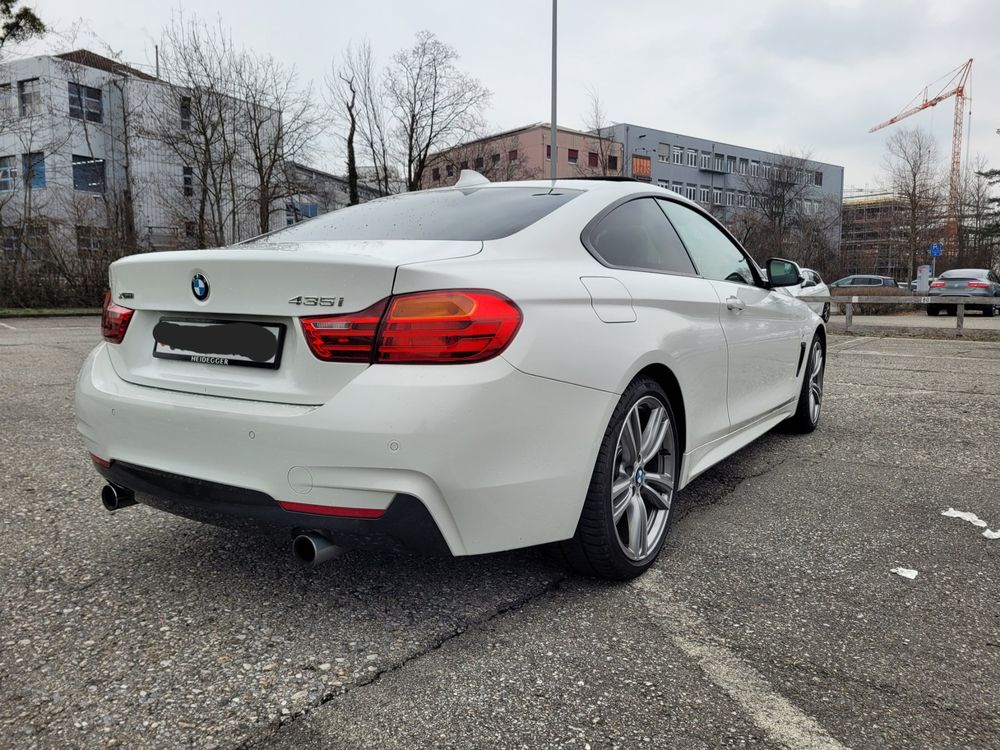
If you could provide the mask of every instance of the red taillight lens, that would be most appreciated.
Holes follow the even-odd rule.
[[[945,286],[945,282],[941,281],[935,281],[930,284],[930,288],[941,288]]]
[[[479,362],[500,354],[512,340],[522,321],[522,313],[512,301],[494,292],[479,290],[448,290],[402,295],[383,300],[359,313],[300,319],[308,345],[315,356],[326,361],[405,364],[435,364]]]
[[[979,281],[969,281],[967,286],[974,288],[990,288],[990,282]]]
[[[110,343],[119,344],[123,341],[134,310],[116,304],[111,301],[111,294],[110,289],[105,296],[102,309],[102,321],[101,325],[103,338]]]
[[[451,290],[404,295],[391,300],[381,329],[375,362],[400,364],[477,362],[492,358],[502,352],[514,337],[522,321],[521,312],[512,301],[494,292],[475,290]]]
[[[94,464],[100,467],[106,468],[110,468],[112,462],[110,460],[104,459],[90,452],[90,456]]]
[[[301,318],[301,323],[305,337],[310,349],[317,358],[326,361],[370,363],[372,356],[377,330],[388,301],[384,299],[362,311],[343,315],[308,318]]]

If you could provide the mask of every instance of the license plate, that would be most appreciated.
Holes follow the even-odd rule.
[[[180,360],[213,365],[256,367],[274,369],[279,367],[285,328],[284,324],[241,321],[228,321],[161,318],[153,329],[154,343],[153,356],[157,358]]]

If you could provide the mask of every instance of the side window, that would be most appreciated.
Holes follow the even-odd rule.
[[[747,259],[726,235],[712,222],[692,209],[677,203],[658,199],[661,206],[682,239],[700,275],[708,279],[753,285],[755,281]]]
[[[640,198],[620,205],[603,218],[590,234],[589,241],[595,253],[608,264],[617,267],[664,272],[694,274],[695,270],[676,232],[652,198]]]

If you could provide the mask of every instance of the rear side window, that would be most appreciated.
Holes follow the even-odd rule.
[[[592,250],[608,265],[629,269],[671,273],[695,274],[695,269],[677,234],[653,198],[639,198],[622,204],[614,209],[600,221],[590,234],[588,238]]]
[[[661,205],[683,241],[701,276],[708,279],[750,285],[755,285],[754,277],[746,258],[737,246],[711,221],[687,206],[670,201],[659,200]]]
[[[478,241],[498,239],[518,232],[551,213],[581,193],[577,190],[539,188],[535,187],[490,187],[417,192],[393,196],[331,212],[273,233],[263,238],[264,242],[274,243],[343,240],[465,240]]]

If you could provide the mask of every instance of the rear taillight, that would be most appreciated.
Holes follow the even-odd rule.
[[[441,364],[479,362],[497,356],[508,346],[520,327],[523,315],[512,301],[494,292],[482,290],[446,290],[402,295],[384,300],[359,313],[315,318],[302,318],[301,322],[306,339],[315,356],[326,361],[387,363],[392,364]]]
[[[944,285],[946,285],[944,281],[935,281],[930,284],[930,288],[941,288],[946,286]]]
[[[377,330],[388,301],[383,299],[365,310],[355,313],[343,315],[308,318],[302,318],[301,323],[309,348],[317,358],[326,361],[370,363]]]
[[[115,304],[111,300],[111,294],[110,289],[105,296],[102,309],[102,320],[101,324],[103,338],[110,343],[120,344],[125,336],[131,318],[134,314],[134,310]]]
[[[990,283],[983,281],[969,281],[967,286],[974,288],[980,288],[984,289],[990,287]]]

